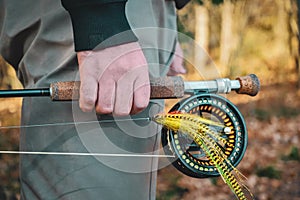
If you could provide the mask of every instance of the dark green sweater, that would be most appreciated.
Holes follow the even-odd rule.
[[[69,13],[71,17],[73,28],[74,39],[75,45],[75,50],[78,51],[89,50],[93,49],[97,46],[97,48],[104,48],[118,45],[135,41],[137,41],[137,39],[130,27],[125,14],[125,5],[128,0],[61,0],[64,7]],[[127,34],[123,35],[107,42],[103,43],[105,40],[115,35],[128,30]],[[189,0],[175,0],[177,8],[183,7]],[[98,46],[101,42],[102,46]]]
[[[75,47],[76,51],[90,50],[95,48],[99,44],[112,36],[113,36],[124,31],[130,30],[130,27],[126,18],[125,13],[125,5],[127,0],[62,0],[62,4],[69,13],[71,17],[73,28]],[[112,40],[108,43],[99,48],[104,48],[130,42],[137,41],[137,39],[133,33],[129,34],[126,34],[126,38],[120,38],[117,40]]]

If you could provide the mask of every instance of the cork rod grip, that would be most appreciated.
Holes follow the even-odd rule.
[[[184,83],[181,77],[173,76],[175,77],[166,77],[151,79],[150,82],[151,91],[150,98],[153,99],[181,98],[184,94]],[[51,99],[54,101],[63,101],[78,100],[79,98],[80,82],[78,81],[72,81],[68,82],[59,82],[53,83],[50,85],[51,95]]]
[[[249,74],[251,75],[236,78],[240,83],[240,88],[237,90],[235,91],[239,94],[247,94],[251,96],[256,96],[260,89],[260,82],[258,78],[255,74]]]

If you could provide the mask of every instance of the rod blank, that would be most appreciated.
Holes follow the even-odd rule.
[[[50,96],[50,89],[48,88],[44,88],[40,89],[28,89],[10,90],[0,90],[0,97],[3,98],[18,97],[22,97],[45,96]]]

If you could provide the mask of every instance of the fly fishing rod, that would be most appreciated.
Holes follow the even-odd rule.
[[[208,127],[218,135],[213,139],[226,156],[226,159],[231,163],[229,168],[237,166],[243,157],[247,146],[248,135],[245,122],[243,117],[236,106],[227,99],[219,95],[221,93],[228,93],[235,90],[238,94],[246,94],[254,97],[260,90],[260,83],[258,77],[253,74],[232,80],[224,78],[206,81],[185,81],[180,77],[166,77],[151,79],[150,83],[151,89],[151,99],[159,99],[182,98],[179,102],[174,105],[170,112],[177,112],[194,114],[214,122],[213,124],[223,124],[223,127],[212,125]],[[200,178],[214,177],[220,175],[216,168],[205,154],[204,150],[189,136],[179,131],[173,131],[164,127],[162,130],[162,145],[167,156],[173,154],[172,163],[178,170],[189,176]],[[50,97],[54,101],[61,101],[78,100],[79,96],[80,82],[60,82],[52,83],[49,88],[26,89],[20,90],[0,90],[0,97],[23,97],[46,96]]]
[[[231,80],[227,78],[222,78],[209,81],[184,81],[180,76],[169,77],[155,78],[150,80],[151,92],[150,99],[159,99],[182,98],[186,94],[195,94],[200,92],[217,93],[228,93],[233,90],[240,94],[247,94],[251,96],[255,96],[258,92],[260,88],[259,80],[256,75],[252,74],[243,77],[239,77],[235,80]],[[51,83],[49,88],[26,89],[14,90],[0,90],[0,98],[20,97],[49,96],[52,100],[57,101],[79,100],[79,95],[80,81],[70,81],[68,82],[59,82]]]

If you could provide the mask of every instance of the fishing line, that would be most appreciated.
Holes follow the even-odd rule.
[[[29,155],[52,155],[71,156],[92,156],[111,157],[131,157],[150,158],[173,158],[176,156],[172,155],[164,155],[158,154],[160,155],[142,154],[118,154],[108,153],[110,154],[102,153],[93,153],[67,152],[46,152],[40,151],[42,152],[24,151],[0,151],[0,154],[10,154]]]
[[[1,126],[0,129],[8,129],[25,128],[33,128],[42,127],[59,126],[76,125],[88,124],[99,123],[108,123],[119,122],[136,121],[151,121],[151,118],[149,117],[145,118],[127,119],[106,120],[98,121],[97,120],[93,121],[72,122],[50,123],[41,124],[27,125],[21,125],[5,126]]]

